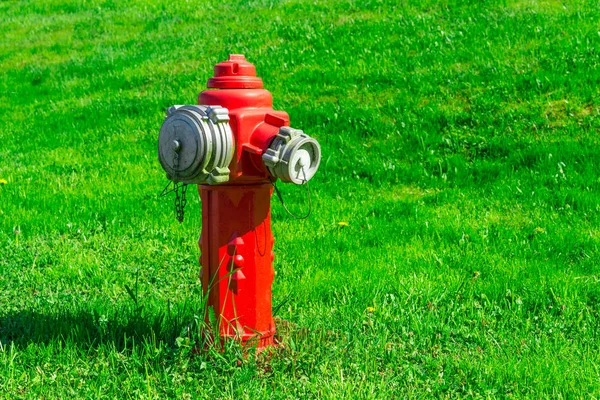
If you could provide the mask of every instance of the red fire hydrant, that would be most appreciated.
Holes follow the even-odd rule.
[[[255,66],[246,61],[244,55],[230,55],[229,59],[214,66],[214,77],[208,80],[208,88],[218,90],[205,90],[198,95],[198,106],[173,106],[168,111],[159,135],[159,159],[169,179],[178,184],[198,184],[202,203],[202,231],[199,242],[202,286],[219,325],[219,332],[222,337],[239,339],[244,343],[255,340],[258,348],[274,345],[275,326],[272,315],[272,285],[274,277],[273,261],[274,257],[273,248],[274,240],[271,229],[270,200],[276,179],[302,185],[312,178],[319,166],[321,155],[319,143],[301,131],[289,127],[289,117],[286,112],[273,110],[271,93],[263,89],[263,82],[256,74]]]

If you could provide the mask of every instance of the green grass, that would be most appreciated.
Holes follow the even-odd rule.
[[[600,174],[598,130],[600,126],[600,8],[592,1],[357,1],[318,1],[130,2],[53,0],[0,2],[0,178],[8,182],[0,187],[0,398],[371,398],[438,397],[600,398]],[[270,357],[244,357],[234,342],[224,351],[194,352],[194,340],[201,337],[202,292],[198,277],[200,202],[192,190],[184,225],[175,222],[172,199],[157,197],[166,181],[156,157],[156,137],[168,105],[193,103],[217,64],[231,53],[242,53],[255,64],[278,108],[289,112],[293,125],[320,140],[324,156],[319,173],[311,182],[314,212],[308,220],[293,221],[274,200],[273,215],[276,249],[274,299],[283,345]],[[307,205],[301,188],[280,185],[290,208],[301,213]]]

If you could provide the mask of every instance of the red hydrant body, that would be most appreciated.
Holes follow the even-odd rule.
[[[316,172],[320,159],[320,149],[317,142],[300,131],[290,128],[288,113],[273,110],[271,93],[263,89],[262,80],[256,76],[255,67],[241,55],[230,55],[229,60],[215,65],[215,76],[207,81],[210,89],[199,93],[198,106],[172,106],[163,125],[159,139],[159,158],[169,178],[175,182],[198,183],[202,204],[202,231],[199,242],[202,285],[218,323],[221,337],[238,339],[245,343],[255,341],[258,348],[274,345],[275,327],[272,315],[272,285],[274,277],[273,261],[274,257],[273,248],[274,240],[271,229],[270,201],[273,189],[272,183],[277,179],[298,184],[307,182]]]
[[[219,319],[221,337],[237,337],[244,342],[255,338],[259,348],[274,344],[275,326],[272,315],[272,285],[274,277],[273,258],[273,237],[271,229],[270,201],[272,190],[269,174],[262,161],[262,154],[282,126],[289,125],[289,118],[286,112],[272,110],[272,95],[263,88],[262,80],[256,77],[255,67],[245,61],[243,56],[230,56],[230,60],[215,66],[215,77],[209,81],[208,86],[220,90],[207,90],[199,94],[198,104],[219,105],[229,110],[230,124],[236,144],[234,155],[230,168],[230,181],[226,184],[217,186],[199,185],[202,202],[202,232],[200,240],[203,290],[209,292],[209,304]]]
[[[274,344],[275,326],[272,316],[272,285],[274,276],[273,261],[273,236],[271,230],[270,201],[272,187],[268,183],[238,186],[200,186],[200,192],[203,205],[202,216],[202,232],[199,244],[201,249],[202,283],[204,291],[208,291],[208,306],[212,307],[217,318],[221,336],[240,339],[245,342],[254,338],[259,348]]]

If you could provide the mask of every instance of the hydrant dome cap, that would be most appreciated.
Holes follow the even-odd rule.
[[[256,70],[255,66],[247,61],[244,55],[236,54],[231,54],[228,60],[215,65],[214,70],[214,77],[210,78],[207,84],[208,88],[229,89],[259,89],[263,88],[263,84],[262,79],[256,76]]]

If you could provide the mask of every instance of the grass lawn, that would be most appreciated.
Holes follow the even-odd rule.
[[[0,1],[0,398],[160,398],[203,399],[324,398],[600,398],[600,9],[597,1],[518,1],[274,0],[193,2],[86,0],[14,1]],[[201,227],[200,202],[194,189],[189,191],[186,221],[180,225],[174,218],[173,199],[157,196],[167,182],[157,159],[157,136],[167,106],[194,103],[216,64],[230,53],[244,53],[274,96],[275,108],[288,111],[293,125],[320,141],[323,153],[321,168],[311,183],[313,212],[308,220],[295,221],[273,200],[275,251],[274,309],[283,345],[271,356],[245,357],[234,342],[224,351],[194,352],[203,314],[197,241]],[[307,205],[303,188],[280,185],[291,210],[302,214]]]

